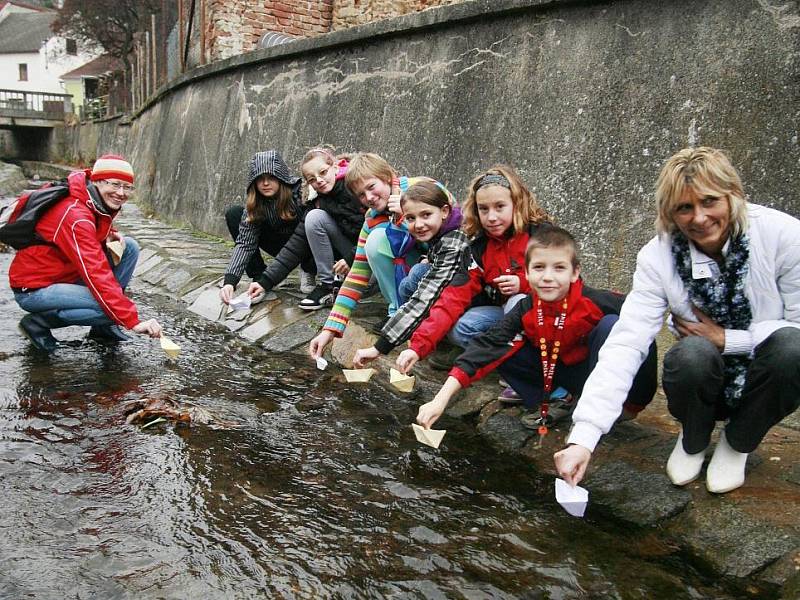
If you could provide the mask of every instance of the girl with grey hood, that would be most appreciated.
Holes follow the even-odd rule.
[[[306,209],[301,200],[301,179],[292,174],[280,154],[274,150],[255,153],[250,162],[245,206],[235,205],[226,210],[225,217],[227,226],[235,242],[235,247],[224,277],[223,286],[220,291],[220,299],[227,304],[231,299],[244,272],[255,282],[265,270],[265,264],[258,249],[262,249],[272,256],[276,256],[290,238]],[[313,257],[308,257],[301,265],[301,290],[306,293],[312,289],[315,269]],[[256,303],[264,300],[266,295],[262,287],[251,284],[251,302]]]

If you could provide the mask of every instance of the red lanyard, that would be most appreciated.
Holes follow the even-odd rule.
[[[561,345],[561,340],[566,320],[568,305],[566,296],[562,305],[562,311],[555,322],[556,330],[551,349],[548,352],[548,344],[544,334],[544,317],[541,300],[537,296],[537,323],[540,333],[539,343],[543,375],[543,389],[544,393],[540,407],[540,425],[538,431],[541,440],[548,432],[546,421],[549,410],[549,401],[553,386],[554,374]]]

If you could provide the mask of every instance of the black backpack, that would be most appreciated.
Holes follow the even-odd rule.
[[[43,214],[56,203],[69,195],[69,188],[66,179],[54,183],[48,184],[37,190],[25,192],[10,204],[0,209],[0,241],[18,250],[37,244],[50,244],[38,235],[35,231],[36,224]]]

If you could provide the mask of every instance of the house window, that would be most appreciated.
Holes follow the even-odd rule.
[[[77,43],[75,39],[71,39],[67,38],[66,41],[66,53],[69,55],[77,55]]]
[[[28,81],[28,71],[27,64],[25,63],[21,63],[18,65],[19,69],[19,81]]]

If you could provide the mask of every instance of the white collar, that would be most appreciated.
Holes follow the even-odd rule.
[[[689,242],[690,256],[692,264],[692,275],[693,279],[715,278],[719,273],[719,267],[715,260],[709,257],[695,246],[691,239]],[[725,243],[722,249],[722,255],[727,257],[730,247],[730,237]]]

